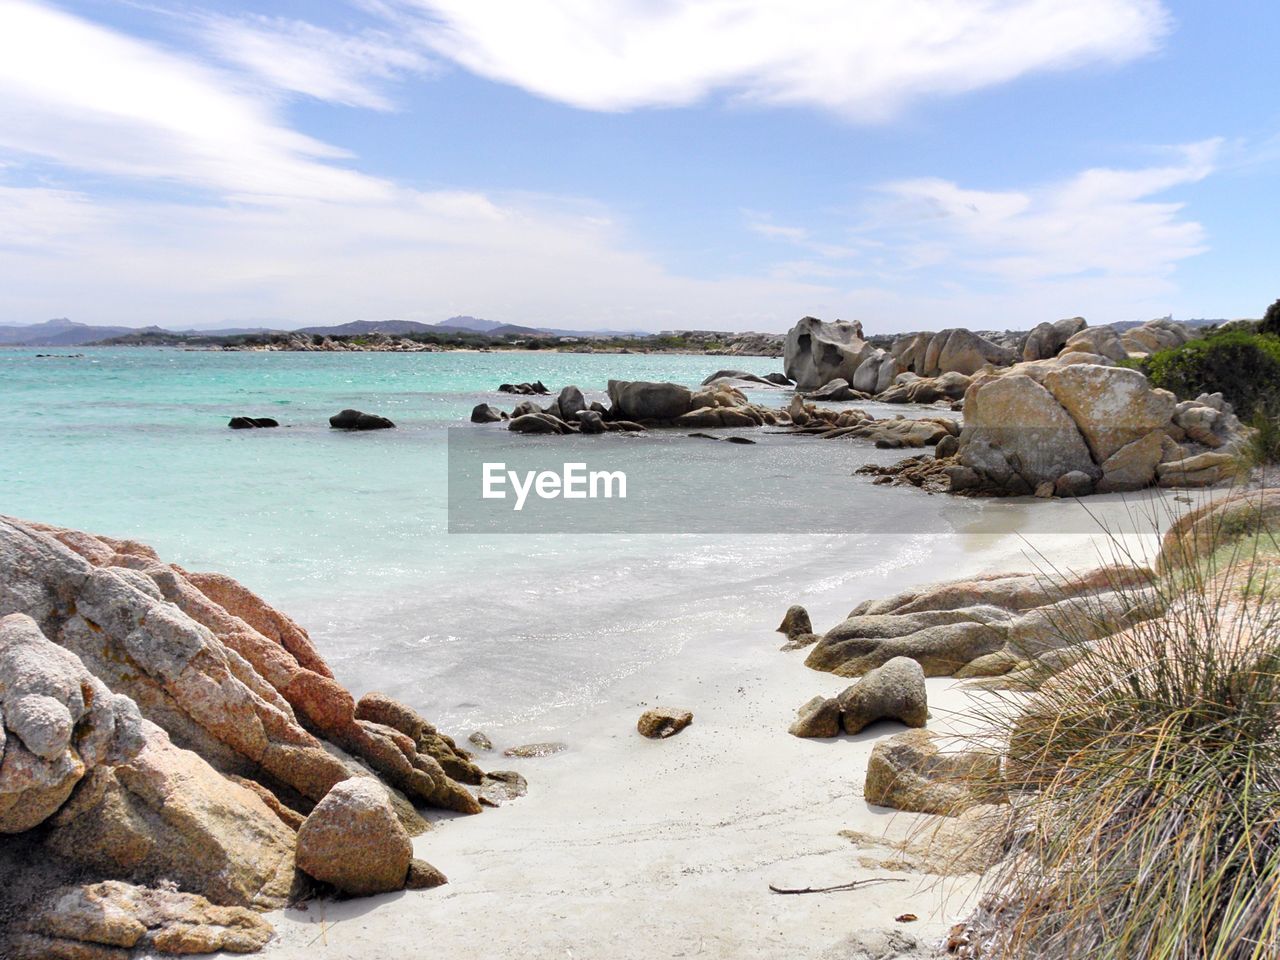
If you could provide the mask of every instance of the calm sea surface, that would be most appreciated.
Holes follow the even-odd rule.
[[[755,521],[752,535],[449,535],[446,531],[446,431],[465,423],[473,405],[483,401],[509,408],[519,399],[496,393],[498,383],[541,379],[554,390],[572,382],[599,400],[609,378],[667,380],[694,385],[719,368],[778,372],[782,361],[768,358],[517,353],[214,353],[143,349],[83,349],[83,358],[36,358],[46,350],[0,350],[0,513],[150,542],[167,560],[233,575],[305,624],[342,680],[358,693],[376,688],[403,698],[449,727],[507,727],[530,731],[606,696],[612,682],[708,637],[760,627],[812,590],[871,583],[863,592],[882,592],[893,571],[932,556],[945,566],[943,535],[973,521],[980,505],[874,486],[849,474],[862,463],[887,459],[868,444],[779,437],[768,448],[712,444],[675,435],[624,448],[637,467],[677,443],[725,458],[714,479],[680,484],[670,494],[688,505],[730,499]],[[327,417],[347,406],[389,416],[399,429],[354,435],[328,429]],[[281,429],[232,432],[225,424],[230,415],[274,416]],[[812,521],[835,518],[849,530],[840,536],[811,536]],[[790,393],[758,390],[759,402],[783,405]]]

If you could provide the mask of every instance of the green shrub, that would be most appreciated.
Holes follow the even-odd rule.
[[[1249,418],[1261,407],[1280,409],[1280,336],[1257,334],[1237,330],[1214,333],[1202,338],[1192,340],[1181,346],[1158,352],[1141,363],[1141,368],[1156,386],[1169,390],[1182,399],[1193,399],[1201,393],[1221,392],[1242,418]]]
[[[1264,333],[1280,336],[1280,298],[1268,307],[1260,324],[1260,331]]]
[[[1013,840],[1010,855],[989,874],[975,929],[987,941],[978,956],[994,960],[1134,960],[1263,960],[1280,956],[1280,607],[1271,600],[1253,540],[1237,542],[1229,566],[1252,574],[1231,580],[1197,568],[1177,577],[1154,579],[1144,587],[1114,583],[1121,595],[1155,591],[1167,613],[1099,643],[1074,620],[1057,625],[1079,656],[1064,672],[1047,676],[1031,694],[1010,694],[992,711],[994,735],[1008,740],[1003,782],[1012,793]]]

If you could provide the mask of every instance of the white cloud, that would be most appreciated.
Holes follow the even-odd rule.
[[[1180,261],[1206,250],[1204,231],[1199,223],[1181,217],[1183,204],[1152,199],[1167,190],[1201,180],[1212,172],[1221,141],[1216,139],[1177,148],[1178,163],[1135,170],[1089,169],[1066,181],[1030,191],[983,191],[966,189],[946,180],[917,180],[894,183],[884,189],[895,201],[882,215],[882,223],[904,224],[903,233],[930,241],[932,262],[952,262],[973,272],[989,274],[1010,282],[1031,283],[1090,273],[1105,276],[1162,282]]]
[[[424,54],[380,31],[368,31],[350,36],[295,20],[257,16],[241,19],[215,15],[199,21],[199,31],[204,41],[226,60],[253,73],[279,89],[350,106],[381,110],[392,109],[391,102],[380,89],[381,83],[408,74],[425,74],[432,66]]]
[[[396,0],[426,47],[478,74],[581,108],[610,111],[691,104],[719,91],[757,103],[818,106],[861,120],[882,120],[922,96],[955,94],[999,84],[1036,71],[1065,69],[1092,63],[1122,63],[1153,51],[1169,27],[1160,0],[750,0],[525,0],[504,4],[459,0]]]
[[[940,178],[896,182],[882,187],[863,220],[843,226],[840,243],[823,244],[813,231],[765,226],[768,235],[811,254],[805,261],[785,260],[775,265],[774,276],[817,283],[842,274],[858,281],[845,292],[867,321],[892,324],[894,329],[935,327],[963,323],[984,328],[1024,328],[1043,319],[1089,312],[1100,322],[1167,313],[1178,295],[1173,278],[1178,264],[1209,249],[1204,227],[1185,216],[1183,203],[1158,199],[1167,190],[1196,183],[1214,171],[1223,143],[1215,139],[1172,149],[1172,163],[1130,170],[1090,169],[1062,181],[1022,190],[977,190]],[[860,250],[860,256],[850,260],[849,249]],[[852,232],[862,244],[844,239]]]
[[[79,170],[180,183],[247,197],[369,198],[388,195],[388,184],[331,164],[342,152],[280,124],[268,103],[239,88],[236,78],[30,0],[0,0],[0,148],[45,158]]]

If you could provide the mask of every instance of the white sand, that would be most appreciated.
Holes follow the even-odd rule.
[[[819,958],[843,937],[862,928],[894,926],[894,917],[909,911],[921,919],[903,927],[921,938],[938,938],[965,908],[974,880],[948,880],[858,867],[858,850],[837,832],[847,829],[902,837],[919,818],[868,805],[861,797],[866,762],[875,741],[903,729],[889,722],[875,725],[857,737],[826,741],[802,741],[785,732],[797,707],[815,694],[834,695],[851,681],[805,669],[803,652],[781,653],[772,622],[743,622],[738,633],[711,641],[617,684],[609,704],[555,732],[572,749],[554,757],[506,760],[497,752],[477,758],[485,768],[519,770],[529,778],[530,795],[482,816],[438,820],[436,829],[415,840],[415,853],[445,871],[451,882],[435,890],[321,904],[270,916],[280,936],[267,951],[269,958],[387,958],[625,960],[632,958]],[[963,561],[943,569],[928,562],[898,573],[877,594],[978,572],[1028,570],[1027,541],[1003,533],[965,538]],[[633,724],[646,705],[686,706],[695,712],[694,725],[672,740],[653,742],[639,737]],[[1056,564],[1079,571],[1097,566],[1095,537],[1028,535],[1031,545]],[[856,600],[844,587],[804,596],[819,632],[841,619]],[[946,724],[950,712],[963,709],[968,695],[947,678],[928,681],[933,726]],[[767,886],[821,886],[876,876],[905,877],[906,881],[829,894],[780,896]],[[1010,527],[1024,527],[1028,508],[1041,529],[1055,529],[1053,517],[1078,506],[1044,503],[1010,513]],[[1151,536],[1134,541],[1141,552],[1155,545]]]

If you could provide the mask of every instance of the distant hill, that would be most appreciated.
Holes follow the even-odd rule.
[[[485,333],[492,332],[505,325],[498,322],[486,320],[465,315],[453,317],[433,325],[436,329],[447,330],[468,331],[472,332]]]
[[[133,328],[110,326],[93,326],[74,322],[66,318],[58,318],[35,324],[0,326],[0,344],[27,346],[78,346],[108,337],[135,332]]]
[[[392,335],[427,333],[438,331],[440,327],[415,321],[399,320],[387,320],[383,321],[354,321],[337,325],[304,327],[292,332],[330,336],[357,336],[381,333]]]

